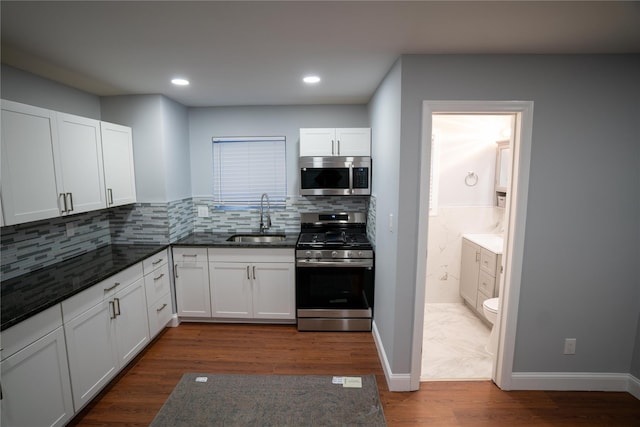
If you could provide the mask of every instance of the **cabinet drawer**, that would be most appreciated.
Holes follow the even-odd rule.
[[[207,248],[180,247],[173,247],[173,256],[174,262],[185,262],[189,263],[194,262],[207,262]]]
[[[62,311],[64,323],[66,322],[113,295],[118,291],[124,288],[142,277],[142,263],[138,263],[108,278],[62,302]]]
[[[478,285],[478,290],[491,297],[494,296],[496,279],[492,276],[484,271],[480,271]]]
[[[164,250],[150,257],[143,261],[143,272],[145,275],[150,273],[157,268],[168,263],[168,251]]]
[[[0,339],[2,344],[1,357],[2,360],[10,356],[51,332],[62,325],[62,318],[60,304],[56,305],[9,328],[0,333]]]
[[[166,293],[170,292],[170,283],[169,268],[167,262],[165,264],[151,272],[152,273],[144,275],[144,281],[148,306],[153,303]]]
[[[495,276],[497,256],[496,254],[486,249],[482,248],[480,258],[480,263],[481,269],[494,276]]]
[[[161,330],[162,330],[171,319],[172,315],[171,300],[171,294],[167,293],[155,302],[149,305],[148,310],[148,314],[150,337],[154,337]]]

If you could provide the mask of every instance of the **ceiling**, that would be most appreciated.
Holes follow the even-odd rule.
[[[130,94],[162,94],[187,106],[276,105],[350,103],[366,103],[400,54],[509,54],[640,53],[640,2],[522,1],[283,1],[128,1],[16,2],[1,0],[2,62],[99,96]],[[300,79],[310,72],[320,75],[323,81],[313,86],[304,85]],[[175,87],[168,81],[177,75],[191,80],[189,87]]]

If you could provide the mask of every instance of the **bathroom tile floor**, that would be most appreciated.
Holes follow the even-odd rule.
[[[490,334],[490,330],[468,307],[461,303],[435,303],[425,305],[425,313],[423,339],[423,351],[421,377],[421,381],[448,380],[486,380],[491,378],[493,357],[484,349]]]

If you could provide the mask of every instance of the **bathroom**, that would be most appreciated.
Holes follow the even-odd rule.
[[[481,271],[480,276],[494,280],[492,297],[498,296],[503,233],[508,228],[505,222],[505,207],[506,189],[510,171],[510,154],[512,150],[515,119],[514,114],[433,114],[432,125],[430,196],[423,346],[421,381],[454,380],[486,380],[491,378],[496,344],[488,345],[492,324],[486,317],[482,302],[490,297],[473,294],[473,299],[461,297],[461,275],[463,279],[462,295],[469,283],[469,255],[465,255],[467,269],[462,268],[463,236],[467,236],[475,243],[489,243],[494,256],[491,260],[495,265],[494,279]],[[480,263],[479,249],[471,263],[476,262],[476,282]],[[495,175],[502,176],[497,184]],[[498,159],[499,152],[503,160]]]

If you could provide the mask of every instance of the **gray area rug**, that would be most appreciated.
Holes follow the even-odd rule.
[[[209,426],[386,426],[375,376],[362,376],[362,388],[346,388],[339,384],[332,384],[332,376],[293,376],[206,374],[186,373],[181,379],[151,424],[152,427]],[[205,378],[207,382],[198,382]]]

